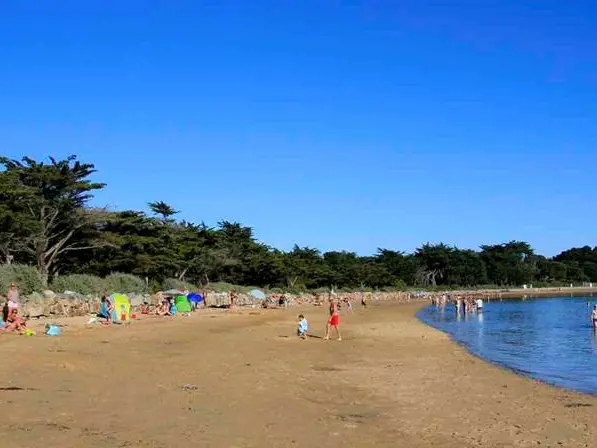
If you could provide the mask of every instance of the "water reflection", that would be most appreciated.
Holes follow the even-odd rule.
[[[457,313],[454,306],[448,305],[447,309],[430,307],[421,311],[418,316],[427,323],[448,333],[457,341],[463,343],[470,351],[495,363],[509,367],[532,377],[565,387],[591,393],[597,393],[597,333],[592,329],[587,302],[593,302],[588,296],[578,298],[556,298],[496,301],[488,302],[482,313]]]
[[[596,356],[597,354],[597,329],[593,329],[593,333],[592,344],[593,352]]]

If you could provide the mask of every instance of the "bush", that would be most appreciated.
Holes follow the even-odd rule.
[[[248,293],[256,287],[235,285],[230,283],[224,282],[215,282],[207,285],[205,287],[207,290],[217,292],[228,292],[232,290],[235,290],[240,293]]]
[[[71,291],[86,295],[99,295],[105,293],[104,289],[105,283],[103,279],[97,276],[82,274],[73,274],[69,275],[56,277],[52,282],[50,286],[54,292],[60,292]]]
[[[139,294],[146,293],[148,288],[144,280],[139,277],[133,275],[127,274],[116,273],[108,276],[104,279],[104,289],[108,294],[113,293],[122,293],[126,294],[131,293],[135,293]]]
[[[298,295],[304,294],[309,292],[306,288],[302,287],[285,287],[283,293],[287,294]]]
[[[398,291],[406,291],[408,290],[408,286],[404,280],[400,279],[399,279],[395,281],[394,288]]]
[[[43,281],[36,268],[34,267],[23,265],[0,265],[0,294],[6,295],[11,282],[15,282],[21,295],[28,295],[35,291],[39,292],[44,290]]]
[[[198,290],[197,286],[187,282],[172,278],[167,278],[162,284],[162,288],[164,291],[172,289],[183,291],[196,291]]]
[[[149,282],[148,288],[149,292],[154,293],[156,293],[163,290],[162,285],[162,283],[156,279],[151,279]]]

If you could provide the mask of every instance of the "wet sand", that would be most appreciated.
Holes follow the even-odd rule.
[[[73,322],[60,337],[19,337],[0,334],[0,409],[0,438],[2,447],[361,447],[593,447],[597,442],[597,398],[557,389],[517,375],[473,357],[445,335],[419,322],[414,315],[420,305],[373,304],[365,312],[357,306],[353,315],[342,315],[343,341],[299,340],[294,335],[298,311],[305,313],[314,332],[322,336],[327,310],[314,307],[284,310],[203,311],[187,318],[148,318],[129,326],[84,328]]]

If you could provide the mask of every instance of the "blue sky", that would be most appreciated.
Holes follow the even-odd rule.
[[[0,18],[0,130],[4,154],[15,158],[77,155],[97,165],[97,179],[109,184],[94,202],[117,209],[145,209],[147,201],[164,200],[181,211],[180,218],[212,224],[227,218],[254,227],[258,239],[285,250],[296,244],[328,250],[345,249],[368,255],[380,247],[411,251],[423,242],[442,242],[468,248],[515,239],[527,240],[541,253],[551,256],[570,246],[596,245],[597,87],[597,3],[585,1],[453,1],[447,5],[418,1],[135,1],[4,1]]]

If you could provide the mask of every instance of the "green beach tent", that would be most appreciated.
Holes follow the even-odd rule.
[[[110,296],[112,303],[113,308],[112,313],[112,321],[115,323],[121,323],[125,322],[130,321],[131,309],[131,305],[129,299],[126,295],[122,294],[117,294],[115,293]]]
[[[175,297],[174,301],[178,312],[183,313],[188,313],[192,312],[192,306],[186,295],[179,295]]]

